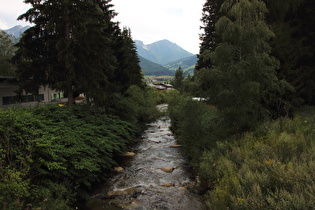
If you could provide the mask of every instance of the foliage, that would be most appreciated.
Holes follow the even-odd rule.
[[[314,107],[296,116],[293,120],[285,118],[280,119],[274,122],[266,123],[254,132],[248,133],[240,140],[232,142],[219,142],[215,148],[209,151],[204,153],[200,166],[200,173],[210,189],[206,195],[207,203],[210,209],[227,209],[225,208],[237,209],[312,209],[315,203],[315,191],[314,174],[315,170],[314,153],[315,149],[314,145],[315,124],[314,117]]]
[[[1,30],[0,31],[0,75],[3,76],[13,76],[14,74],[14,67],[12,63],[10,61],[14,54],[16,50],[16,49],[14,46],[14,38],[5,32]]]
[[[265,14],[267,10],[263,2],[255,0],[246,0],[236,1],[228,0],[223,3],[221,8],[222,16],[216,23],[216,33],[222,40],[217,46],[214,51],[210,56],[213,64],[212,68],[202,70],[199,78],[204,89],[207,89],[207,97],[210,103],[217,106],[220,114],[229,128],[229,132],[234,133],[238,133],[255,128],[256,125],[265,120],[270,116],[280,116],[279,109],[285,109],[285,100],[282,95],[293,90],[289,84],[277,78],[276,73],[279,63],[274,57],[270,56],[271,48],[269,45],[269,41],[274,35],[265,22]],[[278,109],[274,110],[275,106],[281,107]]]
[[[172,82],[173,87],[181,92],[183,91],[183,85],[184,77],[184,73],[180,65],[177,70],[175,72],[175,76],[173,81]]]
[[[275,33],[276,37],[272,44],[272,53],[279,59],[282,64],[278,72],[279,78],[284,78],[293,85],[296,91],[292,96],[295,103],[294,106],[299,105],[299,98],[303,99],[305,104],[315,104],[315,99],[314,90],[315,76],[314,69],[315,65],[314,60],[314,50],[315,45],[314,30],[315,16],[314,12],[315,5],[314,1],[306,0],[291,0],[285,1],[281,0],[277,1],[265,0],[265,1],[270,12],[267,19],[272,28]]]
[[[151,88],[147,88],[143,89],[136,85],[132,85],[126,92],[125,95],[117,94],[113,94],[111,98],[111,103],[109,112],[112,114],[120,117],[120,119],[127,121],[134,125],[137,132],[141,132],[145,128],[146,124],[155,120],[156,120],[159,115],[159,111],[157,110],[156,105],[161,102],[163,96],[160,95],[156,90]]]
[[[116,92],[121,92],[123,93],[132,85],[144,86],[143,80],[143,76],[139,64],[140,61],[137,55],[136,48],[132,39],[130,29],[125,28],[121,31],[117,28],[117,34],[116,41],[114,45],[115,52],[115,56],[118,62],[118,66],[114,73],[114,76],[112,81],[116,87]]]
[[[196,72],[194,73],[198,73],[198,69],[199,70],[203,68],[210,68],[212,65],[211,60],[208,56],[210,52],[214,50],[221,39],[220,38],[216,33],[215,30],[215,25],[218,20],[221,16],[220,10],[221,6],[224,1],[222,0],[206,0],[205,4],[203,6],[202,12],[202,16],[201,20],[203,25],[199,28],[203,30],[203,32],[200,36],[200,39],[201,43],[199,52],[198,61],[196,67]]]
[[[74,0],[64,1],[41,1],[29,0],[24,2],[31,4],[32,7],[26,13],[21,15],[18,19],[24,19],[35,24],[25,32],[17,45],[18,50],[13,59],[17,65],[17,75],[19,80],[20,92],[23,90],[36,93],[41,85],[47,85],[51,88],[64,91],[67,95],[69,105],[73,105],[73,98],[75,93],[84,93],[88,99],[98,106],[109,106],[108,102],[111,94],[115,92],[123,92],[127,90],[130,85],[142,85],[142,76],[139,65],[139,61],[134,44],[131,38],[130,30],[120,30],[118,23],[111,21],[117,15],[112,9],[113,6],[110,0],[84,0],[79,2]]]
[[[201,102],[192,100],[189,96],[181,96],[177,91],[173,91],[172,95],[168,96],[172,99],[169,100],[169,115],[171,119],[171,130],[177,135],[178,141],[183,147],[185,154],[188,158],[192,166],[196,166],[200,161],[201,156],[199,155],[204,151],[209,150],[215,146],[218,139],[222,130],[219,129],[218,121],[217,116],[217,109],[214,107]]]
[[[122,152],[134,137],[134,126],[113,116],[108,116],[102,108],[81,106],[61,107],[55,105],[27,109],[15,108],[7,110],[1,110],[0,134],[1,142],[0,147],[1,155],[0,163],[1,167],[0,174],[1,178],[0,203],[8,208],[20,208],[31,202],[35,206],[47,206],[59,203],[60,209],[74,202],[76,198],[86,196],[85,192],[90,188],[92,184],[105,179],[105,173],[111,171],[115,164],[114,157]]]

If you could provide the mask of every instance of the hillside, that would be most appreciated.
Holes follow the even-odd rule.
[[[140,66],[142,70],[145,75],[156,76],[170,76],[174,75],[174,72],[169,70],[161,65],[153,62],[149,60],[144,58],[141,56],[139,56],[140,62]]]
[[[195,55],[185,58],[169,63],[163,66],[172,71],[176,71],[179,67],[180,65],[182,69],[183,70],[185,75],[192,74],[194,73],[195,66],[197,62],[197,55]]]
[[[167,40],[162,40],[146,45],[141,41],[137,40],[135,40],[135,44],[137,49],[138,55],[151,61],[162,65],[168,64],[168,63],[176,61],[180,59],[189,57],[193,55],[176,44],[171,42]]]

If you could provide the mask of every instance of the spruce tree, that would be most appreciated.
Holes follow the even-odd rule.
[[[295,93],[290,95],[293,104],[297,104],[296,102],[302,99],[308,104],[315,104],[315,56],[314,52],[315,42],[315,37],[314,33],[315,29],[315,2],[311,0],[280,0],[276,1],[268,0],[264,0],[269,11],[268,16],[268,22],[271,26],[276,36],[272,43],[272,53],[281,61],[281,66],[278,72],[278,77],[284,78],[293,85],[296,91]]]
[[[210,52],[214,50],[216,46],[219,41],[219,37],[217,35],[216,37],[215,28],[215,24],[218,20],[220,17],[220,9],[221,5],[223,2],[223,0],[206,0],[205,4],[203,5],[201,23],[202,21],[202,26],[199,28],[203,30],[203,33],[200,34],[200,41],[201,41],[197,65],[196,64],[196,69],[197,71],[203,68],[207,68],[211,67],[211,61],[208,56]]]
[[[143,85],[143,77],[139,63],[140,61],[138,57],[136,49],[135,44],[132,39],[131,30],[127,28],[123,28],[122,32],[118,27],[116,31],[114,47],[114,53],[118,61],[118,65],[114,75],[113,82],[115,85],[116,92],[124,93],[131,85],[137,85],[141,87],[145,86]]]
[[[175,72],[175,76],[173,82],[172,80],[173,87],[181,92],[183,91],[184,75],[184,73],[181,66],[179,66],[177,70]]]
[[[26,31],[18,44],[19,49],[15,58],[18,65],[17,71],[20,82],[21,88],[29,92],[36,92],[40,85],[47,85],[52,88],[64,91],[68,96],[68,105],[73,104],[74,91],[77,90],[85,93],[89,96],[94,98],[95,102],[100,101],[105,101],[104,96],[110,87],[109,79],[113,73],[115,65],[115,59],[112,55],[110,43],[111,43],[110,27],[112,26],[111,20],[114,15],[110,10],[109,1],[95,0],[85,0],[81,1],[71,0],[49,0],[45,1],[27,0],[25,2],[31,4],[32,8],[18,18],[25,19],[35,25]]]
[[[16,50],[16,49],[14,46],[14,38],[5,32],[1,30],[0,31],[0,76],[14,76],[15,72],[14,66],[10,61],[12,57],[13,57]]]

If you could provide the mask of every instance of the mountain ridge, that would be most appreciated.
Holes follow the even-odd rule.
[[[15,36],[13,37],[19,38],[23,32],[30,28],[30,26],[24,26],[24,27],[20,25],[17,25],[13,27],[8,29],[4,30],[3,31],[10,35]]]
[[[173,43],[166,39],[164,39],[152,43],[147,45],[142,41],[138,40],[134,40],[135,46],[136,46],[140,62],[139,64],[142,70],[145,75],[150,75],[161,76],[163,75],[168,76],[172,76],[177,68],[178,65],[181,65],[185,69],[189,67],[185,64],[183,64],[183,61],[195,55],[185,50],[179,46],[175,43]],[[17,25],[13,27],[5,30],[2,30],[14,37],[19,38],[24,31],[30,28],[30,26],[25,26]]]
[[[159,64],[153,62],[143,57],[138,55],[140,62],[139,64],[143,73],[146,75],[151,76],[172,76],[174,75],[174,71],[170,71],[170,70]]]
[[[171,71],[176,71],[180,66],[185,75],[193,74],[194,72],[195,66],[197,63],[198,59],[197,55],[194,55],[189,57],[177,60],[178,61],[171,62],[163,66],[165,67]]]
[[[163,39],[146,45],[143,41],[139,40],[134,40],[137,49],[138,55],[151,61],[158,64],[165,65],[168,63],[172,62],[188,57],[195,55],[185,50],[179,46],[175,43],[171,42],[167,39]]]

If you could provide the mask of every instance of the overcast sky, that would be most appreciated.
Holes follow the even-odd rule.
[[[121,27],[126,26],[131,28],[132,35],[134,40],[140,40],[147,44],[164,39],[166,39],[177,44],[189,52],[197,54],[199,51],[199,28],[201,24],[200,20],[201,16],[202,6],[205,0],[112,0],[112,4],[114,4],[114,10],[119,13],[115,20],[121,22]],[[29,24],[22,21],[16,21],[17,17],[28,10],[29,6],[23,3],[23,0],[0,0],[0,29],[7,29],[16,25],[20,25],[24,26]]]

